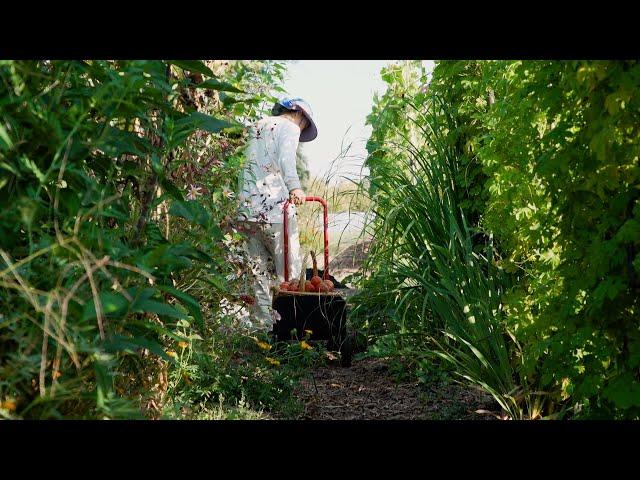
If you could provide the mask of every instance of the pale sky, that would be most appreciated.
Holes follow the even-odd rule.
[[[302,144],[304,154],[308,158],[310,174],[323,177],[330,169],[333,173],[332,183],[339,180],[341,175],[354,176],[358,174],[366,155],[366,142],[371,132],[371,127],[364,125],[367,116],[371,111],[374,92],[383,93],[387,84],[380,78],[380,70],[391,60],[301,60],[288,64],[284,87],[289,95],[303,98],[310,104],[318,130],[318,137],[313,141]],[[331,163],[352,141],[352,146],[347,155],[331,168]],[[433,61],[424,61],[428,68],[432,68]]]

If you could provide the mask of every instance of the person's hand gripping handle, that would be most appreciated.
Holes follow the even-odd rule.
[[[296,205],[302,205],[305,201],[306,195],[302,190],[298,188],[299,189],[295,189],[290,192],[290,201]]]

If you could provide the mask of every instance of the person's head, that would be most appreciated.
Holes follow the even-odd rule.
[[[301,131],[305,130],[309,126],[309,122],[304,113],[301,111],[290,110],[285,112],[280,115],[286,117],[290,119],[300,127]]]
[[[300,127],[301,131],[303,131],[310,124],[303,112],[294,110],[289,110],[282,108],[282,110],[276,109],[272,111],[272,115],[284,117],[288,119]]]
[[[313,115],[309,104],[301,98],[285,98],[276,103],[272,109],[272,114],[276,116],[284,115],[299,126],[301,130],[300,138],[300,142],[306,142],[311,141],[317,137],[317,128],[313,119]]]

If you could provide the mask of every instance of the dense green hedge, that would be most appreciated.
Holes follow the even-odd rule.
[[[224,343],[236,341],[217,333],[233,320],[222,307],[243,305],[237,298],[245,282],[238,254],[241,236],[224,227],[236,208],[232,190],[242,161],[243,122],[258,117],[282,75],[282,65],[269,62],[127,61],[1,61],[0,66],[0,338],[0,415],[12,417],[140,417],[141,410],[151,416],[161,415],[169,393],[188,402],[228,393],[229,362],[236,345],[230,345],[225,355]]]
[[[640,221],[640,141],[640,65],[635,61],[439,61],[429,84],[417,64],[406,63],[389,69],[382,75],[391,87],[375,106],[370,119],[374,130],[369,146],[369,164],[374,182],[379,246],[371,260],[369,287],[382,293],[370,297],[368,307],[384,314],[386,330],[402,332],[398,317],[400,298],[383,295],[401,280],[397,271],[389,276],[390,265],[381,265],[388,254],[399,205],[420,183],[417,178],[433,179],[433,172],[440,164],[447,172],[439,188],[441,200],[451,193],[446,207],[463,227],[475,253],[491,248],[490,266],[481,267],[487,278],[500,278],[500,305],[493,316],[507,341],[514,382],[531,396],[542,400],[542,415],[558,411],[587,417],[636,418],[640,415],[640,317],[639,313]],[[414,332],[448,331],[451,326],[431,303],[428,308],[412,312]],[[452,233],[437,235],[431,227],[412,241],[447,249],[453,261]],[[405,188],[384,189],[388,179],[399,166],[406,174]],[[449,291],[468,288],[462,280],[459,284],[433,284]],[[433,211],[417,208],[413,218],[433,218]],[[410,252],[410,245],[395,241],[393,249]],[[442,282],[447,278],[443,271],[431,273]],[[434,269],[438,265],[422,263],[415,268]],[[412,167],[423,156],[422,167]],[[439,343],[446,352],[454,347]],[[416,296],[429,294],[423,288]]]

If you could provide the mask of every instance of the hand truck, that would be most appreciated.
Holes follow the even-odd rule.
[[[329,292],[283,291],[277,288],[273,300],[273,307],[280,315],[280,320],[274,323],[273,333],[277,341],[287,341],[302,337],[306,329],[311,331],[310,340],[326,340],[328,351],[340,351],[340,362],[343,367],[351,367],[355,335],[347,329],[347,304],[340,287],[345,287],[339,282],[335,282],[336,291]],[[304,200],[318,202],[323,206],[324,238],[324,268],[322,274],[323,280],[330,279],[329,270],[328,213],[327,202],[321,197],[309,196]],[[289,281],[289,269],[288,207],[290,203],[287,199],[284,205],[283,237],[284,245],[284,271],[285,281]],[[310,271],[306,271],[306,278],[310,279]]]

